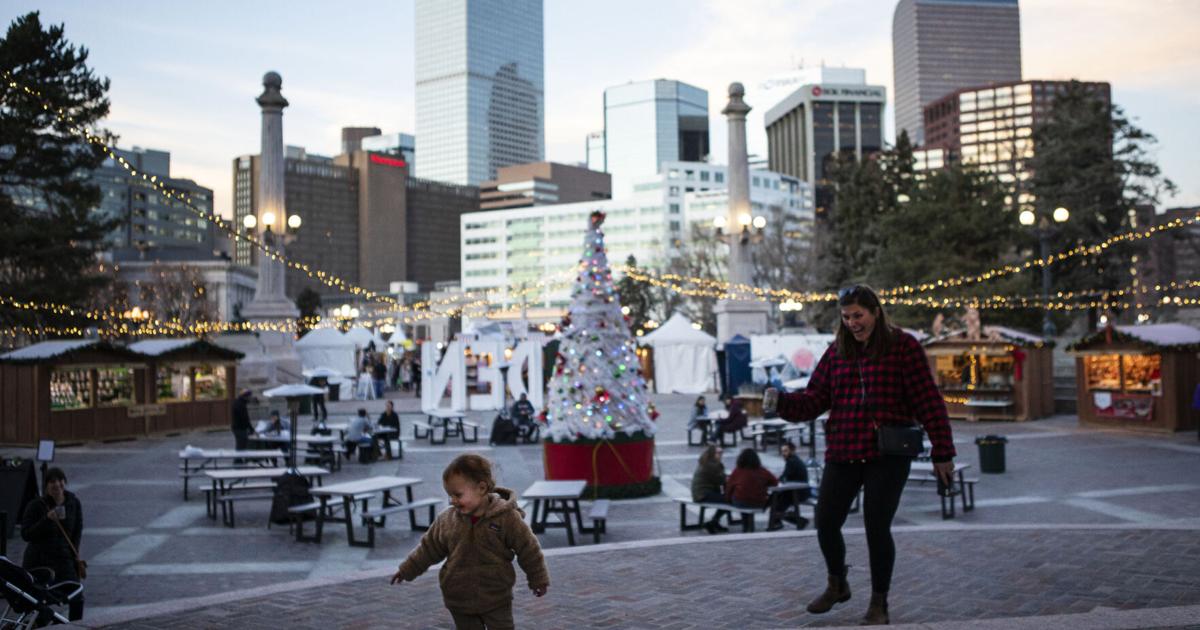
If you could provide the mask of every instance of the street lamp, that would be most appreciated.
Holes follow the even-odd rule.
[[[1039,241],[1039,250],[1042,261],[1043,335],[1047,340],[1056,335],[1056,328],[1052,320],[1048,306],[1052,280],[1052,271],[1049,263],[1051,239],[1060,229],[1058,224],[1063,224],[1069,219],[1070,213],[1067,208],[1059,206],[1055,208],[1051,214],[1054,224],[1045,216],[1038,217],[1033,210],[1025,209],[1018,216],[1021,225],[1032,228]]]

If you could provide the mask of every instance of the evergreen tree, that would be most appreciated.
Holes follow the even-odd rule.
[[[24,301],[84,305],[110,280],[105,274],[96,272],[96,254],[103,246],[103,239],[117,223],[94,212],[100,201],[100,188],[89,180],[90,172],[101,165],[106,156],[100,147],[81,137],[74,129],[90,128],[107,115],[109,80],[97,77],[87,65],[88,50],[74,47],[65,39],[62,25],[44,28],[36,11],[15,19],[0,42],[0,164],[0,262],[0,294]],[[32,326],[86,325],[86,320],[70,315],[0,308],[0,324]],[[108,132],[92,131],[111,142]],[[22,87],[38,91],[40,96],[27,93]],[[54,113],[59,112],[70,122],[60,121]]]
[[[1163,176],[1149,154],[1149,149],[1156,141],[1155,137],[1135,126],[1118,106],[1111,106],[1078,81],[1072,81],[1065,91],[1056,96],[1048,120],[1033,131],[1035,155],[1027,162],[1033,173],[1029,184],[1040,216],[1048,216],[1058,206],[1070,210],[1070,220],[1057,227],[1052,254],[1077,246],[1098,243],[1115,234],[1139,227],[1135,214],[1135,206],[1157,204],[1161,195],[1174,193],[1175,185]],[[1055,286],[1074,290],[1115,290],[1131,284],[1131,257],[1145,252],[1145,242],[1121,242],[1107,248],[1099,255],[1074,258],[1053,265]],[[1036,253],[1036,237],[1030,234],[1028,248]],[[1039,282],[1037,274],[1031,274],[1030,285]]]
[[[630,329],[635,330],[644,329],[646,322],[652,318],[652,298],[649,284],[635,280],[626,274],[617,284],[617,292],[621,305],[629,310],[627,317]],[[637,268],[636,256],[630,255],[625,262],[626,266],[632,268]]]
[[[320,295],[310,287],[306,287],[300,292],[295,301],[298,310],[300,314],[300,319],[298,322],[298,334],[302,336],[313,327],[308,324],[319,314],[322,301]]]
[[[578,438],[610,439],[621,433],[653,435],[655,427],[648,414],[648,397],[646,383],[640,373],[635,344],[621,310],[608,264],[601,225],[605,215],[599,211],[592,213],[572,299],[564,325],[553,374],[547,386],[549,397],[546,414],[550,435],[557,441],[573,441]]]

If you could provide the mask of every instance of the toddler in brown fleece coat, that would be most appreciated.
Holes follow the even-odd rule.
[[[480,455],[467,453],[456,457],[444,471],[442,479],[452,507],[440,514],[391,579],[392,584],[413,580],[439,561],[446,560],[438,575],[445,605],[450,612],[457,628],[513,628],[512,593],[516,577],[512,562],[514,555],[527,577],[528,585],[536,596],[541,597],[548,591],[549,576],[538,541],[527,524],[511,490],[496,487],[489,461]]]

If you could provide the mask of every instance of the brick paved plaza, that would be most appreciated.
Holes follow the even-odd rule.
[[[1007,473],[981,476],[975,511],[943,522],[933,489],[909,488],[897,516],[899,560],[892,598],[893,621],[922,623],[1086,613],[1114,609],[1162,610],[1166,621],[1150,623],[1142,616],[1113,627],[1181,626],[1171,607],[1200,605],[1200,483],[1195,476],[1200,453],[1194,434],[1161,437],[1078,429],[1073,418],[1063,417],[1023,424],[954,424],[961,462],[978,465],[973,437],[992,432],[1009,436]],[[175,455],[182,446],[230,447],[231,434],[224,431],[60,449],[58,458],[85,507],[84,554],[91,564],[85,625],[96,627],[278,627],[281,618],[294,628],[448,627],[434,574],[400,587],[388,587],[386,578],[419,537],[393,525],[381,530],[376,549],[349,548],[341,526],[330,526],[321,545],[294,543],[283,526],[266,527],[267,502],[239,506],[236,530],[208,520],[199,497],[183,502]],[[826,616],[807,616],[802,606],[825,578],[812,531],[716,536],[678,530],[678,509],[669,497],[686,495],[699,448],[686,446],[684,428],[689,396],[662,396],[658,456],[665,496],[613,503],[606,545],[569,547],[561,529],[540,536],[553,574],[550,594],[542,601],[518,590],[516,616],[524,627],[724,627],[759,628],[854,624],[865,608],[869,588],[860,518],[852,515],[847,525],[855,599]],[[501,483],[520,491],[541,477],[541,448],[464,445],[452,438],[446,447],[407,441],[405,460],[366,465],[350,462],[328,482],[394,472],[424,478],[416,497],[440,497],[440,470],[453,455],[473,447],[495,460]],[[331,415],[349,414],[359,403],[345,402],[331,408]],[[414,412],[418,401],[402,397],[398,410]],[[777,454],[763,458],[773,471],[783,467]],[[1097,627],[1091,617],[1072,618],[1077,627]],[[492,415],[479,412],[471,417],[486,428]],[[19,557],[22,542],[11,543],[10,556]],[[374,412],[382,402],[362,403]]]

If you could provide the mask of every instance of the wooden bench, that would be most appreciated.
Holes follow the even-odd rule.
[[[435,427],[427,423],[418,421],[412,421],[414,439],[418,440],[425,439],[429,439],[430,444],[446,444],[446,432],[445,427]],[[436,437],[438,428],[442,429],[442,436],[440,440]]]
[[[265,480],[236,485],[226,488],[226,492],[230,493],[250,491],[260,491],[266,489],[274,489],[275,483],[270,480]],[[210,486],[199,488],[205,497],[206,509],[207,513],[210,518],[216,518],[217,502],[214,498],[214,489]]]
[[[706,510],[724,510],[730,513],[729,521],[730,525],[741,524],[743,531],[748,533],[755,531],[755,515],[764,511],[764,508],[744,508],[725,503],[705,502],[697,502],[687,498],[676,497],[672,499],[680,504],[680,524],[681,530],[693,530],[703,528],[706,520],[705,515]],[[687,520],[687,509],[689,505],[699,507],[699,521],[691,525]],[[732,517],[732,513],[738,513],[742,516],[736,522]]]
[[[221,505],[222,521],[224,525],[231,528],[235,527],[235,520],[234,503],[242,501],[269,500],[274,500],[274,492],[260,492],[256,493],[244,492],[237,492],[223,495],[217,498],[217,502]],[[270,521],[268,519],[268,529],[270,525]]]
[[[411,528],[415,531],[424,531],[429,529],[436,517],[436,508],[444,502],[440,499],[434,498],[429,498],[402,504],[385,506],[363,511],[359,514],[363,523],[368,529],[367,547],[373,547],[375,539],[375,528],[384,526],[387,515],[405,512],[409,512]],[[416,522],[416,511],[422,508],[428,508],[428,525],[421,525]]]
[[[464,420],[461,421],[462,432],[461,430],[461,436],[463,443],[474,443],[478,442],[478,436],[479,424]],[[467,439],[467,432],[468,428],[471,432],[471,438]]]
[[[962,509],[964,513],[972,511],[975,507],[974,489],[979,480],[978,478],[968,478],[964,477],[961,484],[954,483],[945,495],[939,494],[942,516],[943,520],[953,519],[956,514],[955,497],[959,497],[962,504]],[[916,482],[923,486],[930,483],[937,484],[937,478],[928,475],[918,474],[910,474],[907,482]]]
[[[593,502],[589,511],[588,518],[592,521],[591,532],[593,536],[594,543],[598,544],[602,535],[607,533],[606,528],[607,517],[611,502],[607,499],[598,499]]]
[[[305,519],[305,515],[310,513],[315,516],[322,506],[319,500],[288,507],[288,511],[290,522],[290,527],[294,529],[297,542],[313,542],[317,543],[321,542],[321,528],[317,527],[315,533],[310,536],[306,536],[303,532],[303,523]]]

